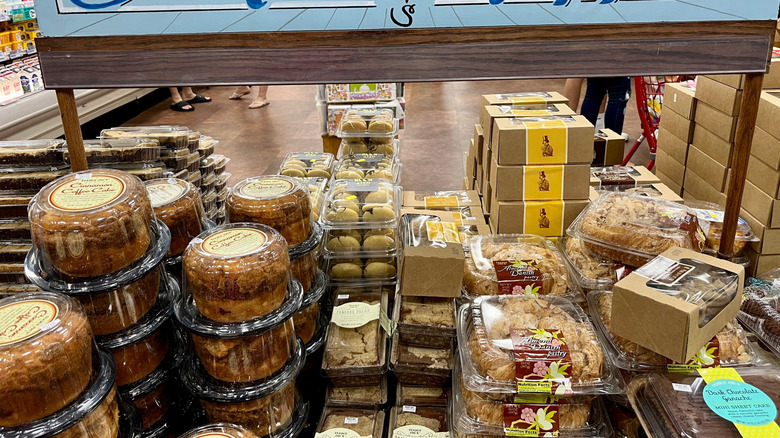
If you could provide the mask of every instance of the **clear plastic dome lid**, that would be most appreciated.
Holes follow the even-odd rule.
[[[151,205],[155,208],[170,204],[176,201],[192,190],[194,186],[184,180],[173,178],[161,178],[147,181],[144,183],[149,194]]]
[[[205,232],[192,240],[185,254],[185,263],[187,258],[199,257],[211,259],[239,259],[255,255],[263,255],[271,261],[280,258],[288,258],[287,244],[283,237],[272,228],[261,224],[249,223],[236,223],[219,226]]]
[[[237,183],[233,190],[233,195],[245,198],[251,200],[270,200],[286,196],[298,191],[304,191],[308,194],[308,188],[298,180],[294,178],[282,175],[270,175],[253,178],[250,178]]]
[[[71,173],[45,186],[33,200],[30,214],[31,222],[36,214],[42,214],[41,210],[62,215],[81,216],[85,213],[101,210],[108,210],[117,204],[125,202],[143,204],[145,199],[147,206],[149,201],[144,191],[138,189],[143,187],[140,180],[124,172],[108,169],[98,169]]]
[[[255,434],[242,426],[229,423],[215,423],[198,427],[186,432],[178,437],[180,438],[258,438]]]

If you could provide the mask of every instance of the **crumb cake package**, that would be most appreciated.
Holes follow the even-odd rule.
[[[685,363],[737,316],[742,298],[744,278],[744,266],[681,248],[671,248],[622,280],[615,284],[610,328],[613,333],[638,344],[677,362]]]
[[[392,408],[389,414],[389,424],[388,435],[393,438],[412,438],[422,436],[434,438],[450,438],[450,423],[448,410],[445,408],[427,407],[420,407],[412,405],[400,405]]]
[[[354,408],[326,407],[321,418],[316,430],[315,438],[338,438],[346,436],[358,436],[364,438],[382,438],[384,429],[385,415],[384,411],[376,409],[362,409]]]

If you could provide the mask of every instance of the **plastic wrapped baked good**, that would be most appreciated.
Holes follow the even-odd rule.
[[[212,155],[216,161],[214,171],[216,175],[221,176],[225,171],[227,165],[231,159],[219,154]]]
[[[281,164],[279,174],[293,177],[315,177],[330,178],[332,170],[334,159],[333,155],[328,153],[306,152],[294,152],[286,155]]]
[[[352,229],[347,230],[339,229],[328,230],[325,234],[323,249],[323,255],[326,257],[334,257],[347,256],[384,258],[395,257],[397,252],[397,246],[395,229],[391,228],[373,229],[368,230]]]
[[[342,230],[381,228],[396,228],[401,200],[401,194],[399,188],[389,183],[375,180],[354,180],[352,181],[336,181],[332,183],[328,193],[322,215],[320,219],[325,227]]]
[[[122,138],[141,138],[157,140],[160,146],[169,149],[176,150],[188,148],[190,133],[186,127],[172,126],[139,126],[135,127],[126,127],[105,129],[101,132],[100,137],[113,139]]]
[[[335,180],[380,180],[395,183],[400,180],[401,164],[392,155],[370,154],[354,154],[342,156],[336,166],[334,172],[334,176]]]
[[[0,190],[17,192],[22,191],[38,191],[46,185],[69,172],[69,167],[65,165],[54,165],[50,166],[24,167],[13,167],[0,170]]]
[[[293,318],[295,330],[295,332],[300,339],[305,343],[309,343],[314,336],[317,326],[319,315],[319,303],[316,302],[296,313]]]
[[[613,284],[631,272],[632,268],[626,266],[616,262],[596,252],[584,245],[581,239],[570,237],[565,237],[559,241],[559,247],[570,267],[569,273],[583,290],[611,290]]]
[[[395,406],[390,412],[389,427],[388,431],[391,436],[399,438],[409,438],[421,436],[440,436],[450,431],[449,417],[448,410],[444,408],[409,406]]]
[[[90,170],[70,174],[48,185],[35,196],[30,205],[29,214],[35,246],[40,251],[45,267],[64,276],[77,278],[101,276],[115,272],[130,265],[144,255],[152,241],[152,225],[153,213],[147,192],[140,180],[123,172],[114,170]]]
[[[397,135],[398,129],[398,120],[393,117],[393,112],[388,109],[351,109],[346,112],[342,118],[339,128],[336,135],[341,138],[352,140],[361,138],[370,139],[392,139]]]
[[[226,203],[229,219],[232,223],[239,222],[251,222],[262,223],[278,230],[287,241],[290,246],[295,246],[303,242],[309,237],[311,230],[310,218],[311,210],[308,189],[297,180],[286,176],[277,175],[251,178],[240,182],[234,187],[229,195]]]
[[[465,290],[470,296],[514,294],[563,296],[569,294],[570,287],[567,270],[561,254],[550,242],[541,237],[533,235],[493,235],[489,236],[475,236],[469,239],[465,265],[464,280]]]
[[[287,244],[280,234],[271,228],[260,224],[238,223],[221,226],[203,233],[191,241],[183,257],[183,269],[186,280],[185,292],[192,294],[199,310],[206,318],[223,322],[237,322],[266,315],[279,307],[284,300],[288,284],[290,267]]]
[[[331,408],[327,407],[324,411],[317,427],[316,437],[321,438],[335,438],[339,437],[344,429],[351,431],[364,438],[380,438],[383,436],[384,420],[384,412],[376,409],[338,408]]]
[[[431,348],[404,344],[398,341],[398,336],[393,337],[390,362],[399,382],[410,384],[438,386],[445,386],[451,373],[453,365],[453,348],[452,343],[446,348]]]
[[[0,244],[0,263],[23,263],[27,254],[32,248],[32,244],[24,242],[4,242]]]
[[[13,192],[6,192],[4,193],[0,193],[0,218],[5,219],[18,219],[20,218],[27,219],[27,208],[35,193],[30,191],[29,194]]]
[[[557,297],[538,298],[522,296],[477,297],[472,303],[460,307],[458,315],[458,339],[464,382],[467,389],[480,392],[502,394],[525,393],[542,393],[559,395],[608,393],[621,388],[622,382],[609,361],[605,359],[603,348],[595,330],[582,310],[568,300]]]
[[[54,139],[46,140],[0,141],[0,166],[31,166],[54,165],[63,164],[64,160],[62,151],[63,141]]]
[[[610,258],[630,266],[640,266],[669,248],[680,247],[700,251],[704,248],[705,237],[699,226],[695,213],[688,207],[672,202],[646,197],[614,192],[604,194],[585,208],[567,231],[568,235],[582,240],[586,246]]]
[[[358,387],[353,386],[347,387],[329,386],[325,402],[327,406],[340,407],[365,408],[374,408],[379,407],[387,403],[388,399],[387,377],[384,377],[379,385],[375,385]]]
[[[723,417],[731,417],[756,426],[763,424],[766,436],[770,436],[777,431],[776,409],[775,405],[780,398],[780,375],[776,368],[753,368],[718,376],[703,377],[697,374],[653,374],[635,379],[629,386],[629,400],[645,426],[649,427],[648,434],[658,438],[684,437],[699,438],[708,437],[739,438],[756,428],[744,427],[741,434],[735,424]],[[716,391],[744,391],[737,395],[724,402]],[[714,412],[712,406],[729,406],[729,400],[731,409]],[[736,407],[742,405],[742,410]],[[760,436],[760,430],[755,432]]]
[[[751,366],[758,362],[758,357],[746,337],[736,320],[730,322],[706,345],[702,347],[693,359],[685,364],[677,364],[670,360],[635,343],[609,332],[612,310],[612,292],[591,292],[588,297],[589,305],[596,327],[600,329],[608,341],[605,345],[617,366],[622,369],[639,372],[691,369],[718,366],[728,367]]]
[[[84,146],[86,158],[89,164],[112,163],[152,163],[160,161],[160,147],[158,142],[152,139],[134,138],[121,138],[117,139],[102,139],[88,140],[84,141]],[[63,147],[64,158],[69,159],[69,154],[67,148]]]
[[[397,139],[384,137],[368,138],[347,138],[343,139],[340,145],[337,156],[340,158],[345,155],[364,154],[377,154],[394,156],[398,156],[399,148],[399,142]]]
[[[449,387],[420,386],[416,385],[410,385],[399,382],[396,391],[396,399],[397,405],[428,406],[449,406],[450,391]],[[457,365],[457,357],[454,364]]]
[[[327,186],[329,181],[327,178],[313,177],[306,177],[302,178],[295,178],[308,187],[312,213],[312,220],[315,221],[319,220],[319,217],[323,203]]]
[[[311,252],[296,258],[292,258],[290,261],[292,275],[300,281],[304,289],[304,292],[308,292],[313,284],[317,270],[317,258],[315,252]]]
[[[710,252],[717,252],[719,249],[724,218],[725,213],[722,207],[713,203],[697,201],[686,201],[686,205],[693,210],[698,219],[699,224],[706,238],[706,249]],[[733,249],[734,253],[738,253],[750,242],[757,242],[761,240],[753,234],[752,229],[748,223],[740,218],[738,222]]]
[[[27,242],[31,240],[31,224],[25,217],[20,219],[8,219],[0,220],[0,241],[23,242]]]
[[[145,183],[155,215],[160,220],[168,227],[171,233],[171,244],[167,256],[172,257],[182,254],[191,240],[196,237],[203,231],[205,218],[200,192],[195,186],[183,180],[172,178],[150,180]]]
[[[379,384],[382,375],[386,369],[386,348],[387,334],[380,321],[386,317],[387,299],[386,294],[374,292],[352,294],[341,291],[335,298],[323,357],[322,370],[336,386],[362,386]]]
[[[149,430],[167,414],[171,411],[174,403],[177,398],[177,388],[172,369],[170,368],[156,370],[141,380],[134,383],[119,390],[123,400],[129,401],[134,404],[142,418],[142,426],[143,430]]]
[[[324,270],[333,282],[349,284],[350,283],[357,283],[357,284],[369,282],[376,283],[390,283],[395,282],[397,276],[396,259],[394,258],[345,257],[324,259]]]
[[[393,313],[397,326],[397,333],[401,342],[411,345],[436,348],[449,348],[456,334],[455,323],[455,300],[451,298],[397,296],[395,300],[395,309]]]
[[[244,427],[228,423],[215,423],[198,427],[188,431],[178,437],[181,438],[199,438],[207,436],[217,436],[227,438],[259,438],[252,432]]]
[[[21,426],[57,412],[72,402],[88,387],[92,367],[93,337],[87,318],[81,306],[74,300],[62,295],[46,292],[14,295],[0,300],[0,379],[3,383],[0,387],[0,395],[4,408],[0,409],[0,426],[5,427]]]
[[[202,158],[210,157],[213,154],[216,147],[220,142],[209,136],[201,136],[198,151]]]

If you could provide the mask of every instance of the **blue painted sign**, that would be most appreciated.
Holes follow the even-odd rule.
[[[451,28],[497,26],[601,24],[733,20],[772,20],[777,18],[779,0],[443,0],[37,0],[36,8],[42,33],[47,36],[86,36],[287,31],[364,30],[416,28]]]

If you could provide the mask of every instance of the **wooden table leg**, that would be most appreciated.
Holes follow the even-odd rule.
[[[75,97],[73,89],[56,89],[56,93],[69,154],[72,172],[79,171],[88,169],[83,140],[76,103]]]
[[[728,187],[724,221],[721,237],[719,252],[719,258],[729,258],[733,256],[734,240],[736,233],[748,165],[759,105],[764,75],[763,73],[748,73],[745,78],[745,82],[735,140],[734,154],[733,155],[730,182]]]

